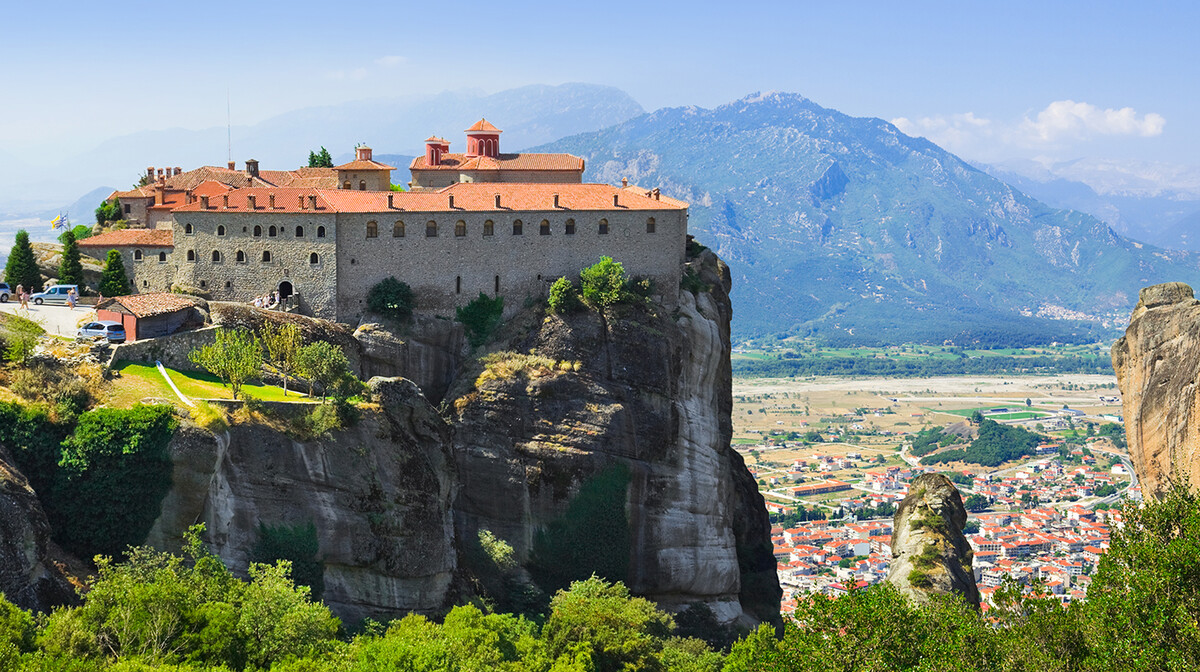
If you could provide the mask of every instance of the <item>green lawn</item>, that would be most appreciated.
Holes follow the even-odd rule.
[[[159,397],[179,401],[156,367],[120,361],[113,369],[121,374],[113,382],[113,404],[118,405],[131,405],[147,397]],[[233,399],[229,388],[222,385],[217,377],[206,373],[178,371],[168,368],[167,372],[183,394],[192,399]],[[269,401],[312,401],[304,395],[291,390],[286,398],[281,387],[267,385],[246,384],[242,389],[243,396]]]

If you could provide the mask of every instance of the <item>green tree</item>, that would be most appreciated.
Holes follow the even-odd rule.
[[[99,287],[99,293],[107,297],[128,295],[131,291],[130,283],[126,273],[122,256],[116,249],[108,251],[105,265],[102,272]]]
[[[643,598],[632,597],[623,583],[608,583],[594,576],[585,580],[572,583],[569,588],[558,592],[551,601],[551,611],[543,630],[542,635],[551,658],[578,657],[582,652],[590,660],[596,672],[622,672],[628,670],[653,671],[665,669],[660,656],[664,640],[675,626],[671,616],[657,609],[653,603]]]
[[[965,499],[964,506],[968,511],[975,512],[980,512],[985,510],[990,506],[990,502],[988,498],[982,495],[976,494],[971,494]]]
[[[30,293],[41,291],[42,287],[41,274],[26,230],[17,230],[14,243],[7,260],[5,268],[5,281],[14,291],[19,283]]]
[[[102,225],[114,221],[118,221],[122,219],[122,208],[119,199],[114,198],[112,201],[104,200],[95,210],[96,223]]]
[[[600,318],[602,335],[605,351],[606,373],[608,379],[612,379],[612,361],[609,336],[608,311],[624,297],[626,278],[623,265],[606,256],[597,263],[580,271],[582,297],[585,304],[596,310]]]
[[[324,589],[324,564],[319,558],[319,544],[315,524],[310,520],[307,524],[269,526],[260,522],[258,530],[258,539],[251,551],[251,561],[256,563],[273,564],[280,560],[285,560],[291,563],[292,577],[296,584],[310,587],[314,599],[320,599]]]
[[[548,304],[551,312],[558,314],[566,314],[574,312],[582,307],[578,292],[573,284],[565,277],[559,277],[552,285],[549,291]]]
[[[262,344],[248,330],[220,328],[215,333],[213,343],[192,350],[188,356],[189,360],[220,378],[223,384],[229,386],[234,399],[239,399],[244,383],[260,375],[263,362]]]
[[[278,325],[268,322],[263,327],[260,334],[260,338],[267,355],[267,360],[282,374],[284,395],[287,396],[288,388],[288,378],[295,372],[300,349],[302,345],[302,340],[299,328],[295,324],[289,323]]]
[[[465,306],[456,308],[456,320],[464,325],[468,340],[472,347],[478,347],[486,343],[491,334],[500,323],[502,318],[504,301],[502,296],[492,298],[481,292],[478,296]]]
[[[312,395],[316,386],[322,389],[322,399],[331,396],[337,396],[339,385],[353,379],[348,360],[342,349],[326,341],[317,341],[301,348],[297,356],[297,374],[309,381],[309,394]]]
[[[41,337],[45,334],[45,330],[35,321],[16,315],[8,315],[3,323],[2,330],[5,346],[5,357],[9,362],[25,363],[34,352]]]
[[[58,283],[63,284],[77,285],[82,292],[84,285],[83,267],[80,258],[80,252],[73,231],[67,229],[60,238],[63,243],[63,248],[58,275]]]
[[[391,276],[374,285],[369,291],[367,297],[368,309],[378,314],[400,321],[407,320],[412,314],[414,300],[413,293],[409,285]]]
[[[64,231],[58,238],[59,242],[65,245],[65,239],[68,233],[73,234],[75,241],[80,241],[91,236],[92,234],[92,228],[83,224],[75,226],[71,229]]]
[[[310,151],[308,162],[308,167],[325,168],[332,168],[334,165],[332,158],[328,150],[323,145],[319,151]]]

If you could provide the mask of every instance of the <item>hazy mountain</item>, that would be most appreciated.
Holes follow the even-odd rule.
[[[431,97],[396,100],[368,100],[292,111],[251,126],[232,127],[232,153],[239,166],[248,158],[257,158],[264,169],[291,168],[306,164],[309,151],[323,146],[336,156],[350,152],[357,143],[370,144],[377,153],[423,154],[423,140],[433,133],[451,140],[451,150],[461,150],[466,142],[462,131],[483,116],[503,129],[502,146],[511,151],[572,134],[607,127],[643,113],[641,106],[623,91],[610,87],[576,83],[557,86],[529,86],[487,95],[476,93],[446,93]],[[176,129],[149,131],[112,138],[76,156],[64,157],[53,168],[37,168],[46,162],[45,157],[12,157],[10,166],[22,179],[0,183],[0,211],[13,200],[33,195],[43,199],[39,210],[105,183],[127,188],[150,166],[191,168],[203,165],[224,165],[227,159],[227,127],[196,130]]]
[[[84,224],[90,226],[95,224],[95,211],[102,201],[108,197],[115,189],[111,187],[98,187],[79,198],[71,204],[56,208],[46,210],[37,214],[41,217],[50,220],[60,214],[66,215],[74,225]]]
[[[716,248],[734,272],[735,328],[742,335],[783,332],[861,341],[919,339],[956,341],[1079,337],[1127,319],[1141,286],[1167,280],[1200,281],[1200,255],[1165,251],[1119,236],[1098,219],[1082,213],[1052,208],[975,168],[924,139],[908,137],[887,122],[871,118],[853,118],[791,94],[756,95],[711,110],[696,108],[663,109],[598,132],[569,137],[538,149],[573,153],[587,158],[587,179],[614,183],[624,177],[644,186],[655,186],[692,203],[690,229],[702,243]],[[1095,322],[1039,319],[1038,315],[1060,318],[1084,318]]]
[[[1031,161],[1011,161],[996,165],[974,164],[980,169],[1053,207],[1078,210],[1100,218],[1120,234],[1167,248],[1200,250],[1200,233],[1194,226],[1200,215],[1200,194],[1194,187],[1186,167],[1163,165],[1156,171],[1151,164],[1124,164],[1081,160],[1056,164],[1047,164]]]

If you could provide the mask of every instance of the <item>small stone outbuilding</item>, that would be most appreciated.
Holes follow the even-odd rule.
[[[204,325],[204,318],[200,310],[203,302],[195,297],[171,293],[148,293],[106,299],[96,306],[97,319],[117,321],[123,324],[129,341],[166,336],[188,328],[194,328]]]

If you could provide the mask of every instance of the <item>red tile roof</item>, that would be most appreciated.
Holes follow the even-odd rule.
[[[79,247],[92,248],[139,247],[162,247],[173,248],[173,238],[172,231],[167,229],[125,229],[105,233],[78,241]]]
[[[338,212],[450,212],[461,211],[494,212],[498,211],[511,212],[560,210],[564,212],[581,211],[645,210],[671,210],[687,208],[687,203],[666,197],[652,198],[649,191],[632,187],[624,189],[604,184],[480,183],[460,183],[435,191],[419,191],[392,193],[392,208],[387,207],[389,192],[375,192],[348,190],[320,191],[321,196]],[[495,198],[500,195],[501,207],[496,209]],[[454,196],[454,207],[450,208],[450,195]],[[618,206],[613,205],[613,197],[618,196]],[[559,205],[555,208],[554,199],[557,194]]]
[[[209,207],[205,211],[199,198],[190,203],[175,208],[174,212],[248,212],[249,195],[255,197],[255,212],[290,213],[313,212],[310,196],[316,196],[316,213],[329,213],[334,211],[323,195],[340,191],[296,188],[272,188],[256,187],[252,188],[235,189],[227,193],[208,198]],[[271,195],[275,196],[275,208],[271,207]],[[358,193],[376,193],[386,196],[386,192],[354,192]]]
[[[502,133],[502,131],[484,119],[480,120],[466,130],[467,133],[479,132],[496,133]]]
[[[357,170],[395,170],[395,167],[372,160],[356,160],[348,163],[337,166],[333,169],[340,171]]]
[[[168,293],[148,293],[116,297],[106,300],[96,306],[97,310],[117,310],[113,304],[117,304],[130,314],[140,318],[175,312],[179,310],[196,306],[196,299],[184,295]]]
[[[500,154],[496,157],[479,156],[473,157],[458,153],[446,153],[441,155],[440,162],[436,165],[427,165],[425,156],[417,156],[410,165],[410,170],[474,170],[481,171],[526,170],[584,171],[584,159],[572,155],[561,153],[534,153]]]

